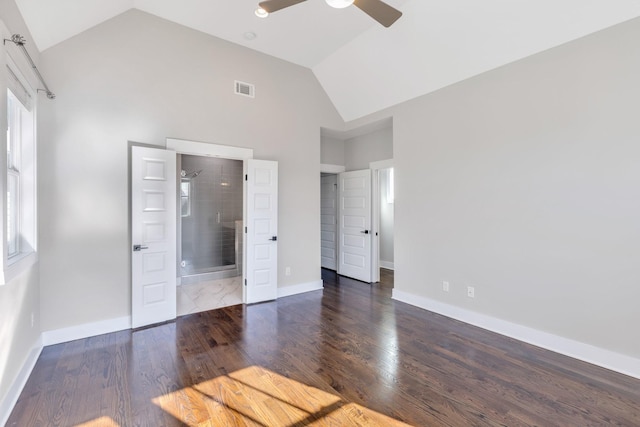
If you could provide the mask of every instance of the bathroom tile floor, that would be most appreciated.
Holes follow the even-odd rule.
[[[206,311],[242,303],[242,278],[240,276],[232,278],[206,281],[198,283],[178,286],[177,291],[177,315],[179,316]]]

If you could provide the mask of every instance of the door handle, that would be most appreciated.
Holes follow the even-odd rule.
[[[273,241],[277,241],[277,236],[273,236],[268,240]]]
[[[148,249],[148,246],[145,246],[138,244],[134,245],[133,246],[133,251],[141,251],[143,249]]]
[[[365,230],[363,231],[360,232],[364,234],[369,234],[369,230]]]

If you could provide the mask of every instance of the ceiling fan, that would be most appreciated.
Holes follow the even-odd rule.
[[[329,5],[335,8],[343,8],[353,4],[385,27],[389,27],[402,16],[402,12],[392,7],[380,0],[325,0]],[[269,13],[272,13],[285,8],[302,2],[307,0],[266,0],[259,3],[260,8]]]

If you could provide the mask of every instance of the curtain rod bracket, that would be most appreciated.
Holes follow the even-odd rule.
[[[20,47],[31,65],[32,68],[37,77],[45,89],[37,89],[37,92],[45,92],[48,99],[54,100],[56,96],[48,87],[42,76],[36,66],[25,47],[26,39],[19,34],[13,34],[10,39],[4,39],[3,43],[5,46],[7,41],[13,42],[15,45]]]
[[[45,92],[47,97],[47,98],[51,99],[55,99],[56,97],[56,95],[50,91],[43,89],[37,89],[37,92]]]

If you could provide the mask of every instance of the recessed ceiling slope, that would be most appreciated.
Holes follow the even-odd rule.
[[[59,0],[55,1],[43,0],[16,0],[17,5],[34,39],[35,44],[39,51],[44,50],[124,12],[133,7],[134,0]]]
[[[402,18],[389,29],[372,28],[342,47],[315,67],[313,71],[344,120],[350,121],[428,93],[476,75],[636,17],[640,15],[640,0],[521,0],[517,1],[493,0],[412,0],[404,5]]]

